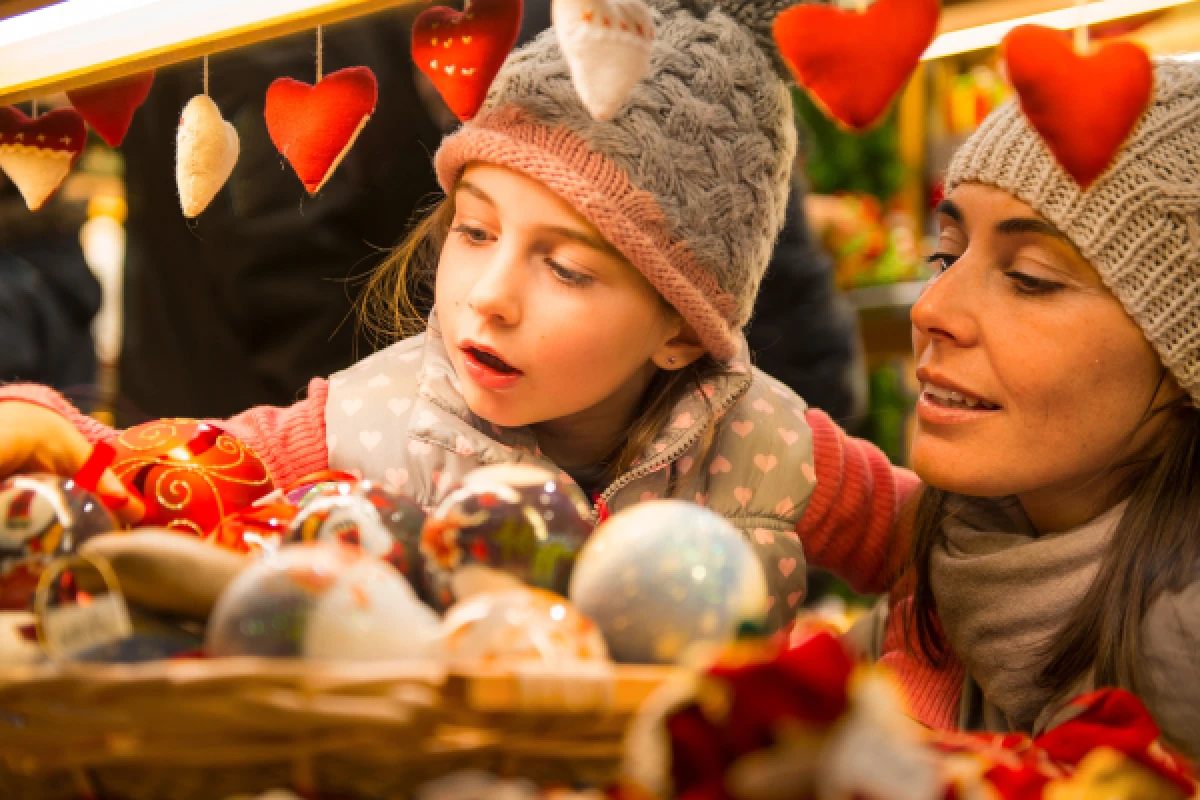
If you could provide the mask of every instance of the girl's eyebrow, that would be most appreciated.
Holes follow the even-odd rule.
[[[960,225],[964,225],[964,215],[960,208],[952,201],[948,199],[943,199],[935,209],[935,213],[944,215],[952,219]]]
[[[459,190],[463,190],[471,194],[480,200],[495,208],[495,203],[486,192],[465,180],[460,180],[454,189]]]
[[[618,254],[616,250],[606,241],[588,232],[569,227],[548,225],[542,227],[543,230],[573,241],[606,254]],[[489,195],[480,188],[465,180],[460,180],[456,186],[456,190],[466,191],[494,208],[496,204]]]

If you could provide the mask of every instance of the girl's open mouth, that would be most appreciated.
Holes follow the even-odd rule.
[[[495,352],[470,342],[464,342],[461,347],[465,360],[465,368],[470,378],[483,388],[496,390],[510,388],[518,382],[523,375],[521,370],[509,364]]]

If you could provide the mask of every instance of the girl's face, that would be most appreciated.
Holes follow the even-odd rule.
[[[1161,432],[1162,416],[1138,428],[1164,373],[1155,352],[1092,267],[1060,233],[1024,203],[999,189],[968,183],[955,189],[938,210],[941,233],[935,262],[936,274],[912,310],[913,342],[921,388],[912,458],[915,471],[930,485],[957,493],[988,497],[1016,495],[1039,530],[1062,530],[1082,523],[1101,511],[1116,479],[1113,467],[1146,449]],[[1156,405],[1179,388],[1165,380]]]
[[[657,367],[683,366],[699,354],[678,341],[683,324],[642,275],[603,239],[599,232],[556,195],[531,178],[501,167],[478,164],[467,167],[455,191],[455,216],[438,265],[435,302],[441,331],[470,409],[479,416],[502,427],[533,425],[585,413],[612,421],[615,426],[624,425]]]

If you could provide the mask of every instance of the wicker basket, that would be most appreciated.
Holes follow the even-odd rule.
[[[215,800],[281,786],[332,797],[402,797],[434,777],[469,767],[528,777],[543,783],[604,784],[615,776],[625,729],[644,700],[676,672],[663,668],[621,667],[568,675],[532,669],[450,675],[430,664],[324,664],[253,659],[223,659],[134,665],[71,665],[0,669],[0,797],[8,799],[167,798]]]

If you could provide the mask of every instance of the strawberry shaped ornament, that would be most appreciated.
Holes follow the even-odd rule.
[[[114,147],[122,143],[136,110],[146,100],[154,80],[154,72],[151,71],[82,89],[67,91],[67,96],[74,108],[105,142]]]
[[[378,94],[376,78],[371,70],[365,67],[352,67],[335,72],[319,80],[315,86],[289,78],[279,78],[271,84],[266,95],[265,116],[269,134],[276,147],[292,166],[310,195],[318,192],[327,181],[350,149],[375,110]]]
[[[38,211],[58,188],[82,153],[86,142],[86,127],[83,119],[74,109],[56,109],[32,120],[15,107],[0,108],[0,166],[21,193],[31,211]]]
[[[842,126],[854,132],[868,131],[880,121],[917,66],[922,55],[934,38],[940,13],[939,0],[877,0],[863,11],[842,10],[830,5],[808,3],[795,6],[780,13],[775,21],[774,34],[779,51],[798,81],[828,116]]]
[[[649,68],[654,39],[654,26],[652,14],[642,0],[555,0],[553,6],[554,26],[577,91],[590,114],[598,120],[609,120],[617,113]]]
[[[463,121],[473,118],[482,105],[493,80],[516,42],[522,14],[522,0],[471,0],[462,13],[440,6],[426,10],[418,17],[413,28],[412,51],[415,63],[431,80],[450,109]]]
[[[1152,100],[1154,81],[1152,64],[1144,48],[1129,42],[1105,43],[1089,53],[1077,53],[1068,34],[1037,26],[1021,26],[1009,32],[1002,44],[1009,79],[1018,95],[1022,110],[1065,171],[1085,189],[1103,173]]]
[[[209,96],[204,94],[195,96],[184,108],[177,134],[176,180],[183,214],[189,219],[198,216],[209,204],[230,176],[239,156],[240,144],[238,135],[232,124],[223,119],[219,110]]]

